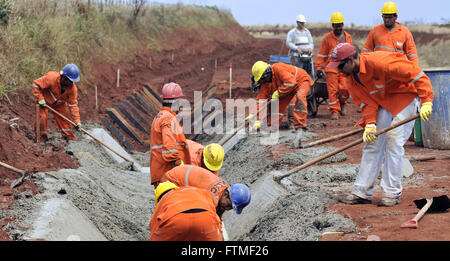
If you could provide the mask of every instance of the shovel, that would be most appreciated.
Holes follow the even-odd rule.
[[[363,138],[359,138],[359,139],[352,142],[331,152],[305,163],[302,165],[296,167],[281,175],[275,175],[273,176],[273,180],[279,183],[284,178],[289,176],[298,171],[306,168],[314,164],[334,155],[347,149],[355,146],[359,144],[363,143]],[[394,124],[381,130],[376,132],[375,135],[377,136],[389,131],[402,125],[416,119],[420,117],[420,116],[421,115],[417,114],[412,116]]]
[[[19,169],[16,168],[5,163],[1,162],[0,161],[0,166],[2,166],[17,173],[21,174],[21,177],[15,180],[10,186],[11,189],[23,183],[23,180],[26,174],[26,171]]]
[[[112,148],[101,141],[96,137],[87,131],[82,128],[80,128],[80,132],[81,131],[88,135],[96,141],[107,148],[114,153],[126,161],[132,163],[134,167],[133,161],[127,158]],[[62,118],[73,125],[73,126],[77,126],[74,122],[69,119],[55,110],[49,106],[45,106],[54,113]]]
[[[418,228],[418,222],[422,217],[425,213],[430,212],[430,213],[435,212],[443,212],[450,208],[450,200],[446,195],[442,195],[442,196],[430,198],[415,200],[414,201],[416,207],[420,209],[420,210],[416,216],[412,219],[403,223],[401,226],[403,228]]]

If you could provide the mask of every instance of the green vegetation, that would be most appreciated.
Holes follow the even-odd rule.
[[[101,1],[59,0],[0,0],[0,18],[3,22],[3,12],[8,22],[4,25],[0,25],[0,98],[7,92],[15,91],[21,88],[31,88],[31,82],[51,70],[59,70],[67,63],[76,63],[80,68],[82,76],[88,71],[92,57],[100,58],[112,63],[126,59],[139,47],[145,46],[149,49],[159,51],[163,43],[158,42],[158,37],[180,27],[190,30],[196,30],[206,27],[223,27],[236,22],[229,12],[220,10],[216,7],[185,6],[181,4],[171,5],[146,5],[136,12],[136,6],[132,4],[105,4]]]

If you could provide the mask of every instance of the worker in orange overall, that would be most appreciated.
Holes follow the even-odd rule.
[[[40,124],[40,141],[44,142],[48,140],[47,124],[48,118],[48,110],[47,106],[49,106],[64,116],[69,118],[69,109],[72,116],[73,120],[77,125],[77,129],[81,127],[81,123],[77,98],[77,86],[74,84],[80,80],[78,67],[73,64],[67,64],[60,72],[50,71],[43,76],[32,82],[33,94],[37,102],[40,106],[39,112]],[[68,140],[77,140],[77,139],[72,130],[72,124],[55,114],[54,116],[62,137]],[[37,124],[35,121],[35,129]]]
[[[211,197],[207,190],[200,188],[188,186],[184,187],[179,187],[168,181],[159,184],[155,190],[155,199],[156,207],[154,211],[149,225],[151,233],[150,237],[150,241],[222,241],[222,223],[217,213]]]
[[[307,103],[306,96],[308,93],[313,82],[311,78],[305,70],[285,63],[276,63],[270,65],[262,61],[257,61],[252,68],[253,82],[252,86],[255,86],[256,91],[258,91],[257,100],[257,110],[259,110],[259,104],[267,102],[266,98],[272,101],[276,100],[279,102],[278,106],[278,115],[273,112],[269,113],[273,116],[278,116],[278,121],[280,125],[288,106],[289,105],[294,97],[296,97],[296,103],[293,114],[294,118],[293,124],[296,129],[301,129],[305,130],[307,125]],[[259,129],[261,125],[259,115],[253,126],[255,130]],[[246,119],[252,118],[254,114],[250,114]],[[269,126],[270,119],[266,122]]]
[[[347,77],[343,74],[338,72],[337,69],[328,68],[327,65],[330,62],[332,53],[337,44],[346,42],[351,44],[352,42],[351,35],[343,29],[344,25],[344,19],[342,13],[336,12],[332,14],[331,20],[333,31],[326,34],[322,40],[321,47],[316,57],[316,79],[326,76],[326,80],[328,93],[328,100],[329,110],[331,114],[331,119],[335,120],[339,119],[339,113],[342,117],[344,114],[344,107],[349,97],[348,90],[348,86],[349,82]]]
[[[184,164],[186,165],[176,167],[165,173],[161,180],[161,182],[169,181],[180,187],[191,186],[205,189],[210,193],[216,208],[217,215],[221,218],[224,212],[233,208],[234,208],[237,214],[240,214],[245,207],[250,203],[251,197],[249,188],[244,184],[235,183],[230,186],[228,183],[211,172],[203,168],[197,166]]]
[[[364,127],[363,139],[366,144],[363,149],[360,169],[354,185],[352,193],[342,200],[346,203],[371,203],[373,189],[379,175],[381,166],[384,160],[384,170],[381,178],[382,200],[381,204],[385,206],[392,206],[399,203],[402,192],[402,171],[404,151],[403,147],[410,136],[414,125],[413,120],[379,136],[374,135],[378,129],[383,129],[391,125],[414,115],[419,111],[420,116],[423,121],[428,121],[432,111],[434,95],[430,80],[416,63],[408,60],[401,53],[378,51],[367,53],[363,53],[359,55],[355,47],[347,43],[340,43],[333,52],[332,61],[328,66],[332,68],[338,68],[339,71],[351,76],[350,94],[355,103],[360,106],[362,113],[362,119],[356,124]]]
[[[396,4],[392,2],[386,2],[383,6],[381,12],[384,23],[376,26],[371,30],[361,51],[363,53],[367,52],[380,51],[396,52],[405,55],[407,59],[418,64],[419,64],[416,46],[412,35],[408,28],[396,21],[398,16],[398,10]]]
[[[218,172],[222,166],[225,154],[223,148],[220,144],[214,143],[209,144],[205,147],[201,144],[191,140],[187,139],[187,143],[190,154],[191,162],[192,165],[198,166],[209,170],[216,175],[218,175]]]
[[[181,87],[177,84],[172,82],[163,85],[161,97],[163,100],[163,106],[152,122],[150,141],[151,150],[150,159],[150,167],[151,183],[155,188],[159,185],[160,180],[164,173],[176,166],[191,163],[187,142],[181,126],[176,117],[176,113],[169,108],[177,98],[183,97],[183,93]]]

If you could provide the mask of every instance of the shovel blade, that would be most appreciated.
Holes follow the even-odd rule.
[[[411,219],[411,220],[404,222],[401,226],[401,228],[416,228],[414,229],[418,228],[418,224],[417,220]]]
[[[450,200],[447,195],[443,195],[438,197],[433,197],[433,201],[427,213],[434,212],[441,212],[446,211],[449,207],[450,209]],[[426,203],[427,202],[426,199],[417,199],[419,200],[414,200],[414,202],[417,208],[421,209]]]

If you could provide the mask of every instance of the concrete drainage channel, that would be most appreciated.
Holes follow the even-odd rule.
[[[35,182],[43,192],[32,197],[17,193],[17,206],[7,214],[20,216],[20,220],[10,223],[10,234],[13,239],[76,240],[107,240],[120,241],[149,240],[150,233],[148,225],[154,209],[154,196],[149,174],[149,153],[135,153],[129,156],[107,132],[95,125],[89,125],[89,131],[102,141],[135,161],[133,169],[121,159],[87,136],[83,136],[76,142],[71,142],[66,150],[78,158],[81,165],[78,169],[63,169],[58,171],[33,174]],[[282,180],[281,184],[274,182],[272,177],[276,172],[302,163],[330,151],[332,147],[322,147],[299,150],[285,155],[279,161],[271,160],[267,144],[284,143],[288,146],[299,136],[289,131],[280,131],[280,136],[275,138],[260,134],[247,135],[242,131],[224,145],[226,156],[223,167],[219,175],[229,183],[244,183],[250,186],[253,199],[240,216],[231,211],[224,213],[223,220],[229,240],[259,240],[266,241],[287,240],[306,241],[317,240],[325,232],[351,232],[357,229],[350,219],[329,211],[327,207],[335,202],[337,193],[350,190],[359,166],[346,164],[315,166],[302,171]],[[340,153],[324,161],[324,163],[342,162],[346,157],[344,153]],[[302,141],[315,137],[315,134],[306,132],[300,134]],[[217,136],[201,143],[219,142],[222,137]]]

